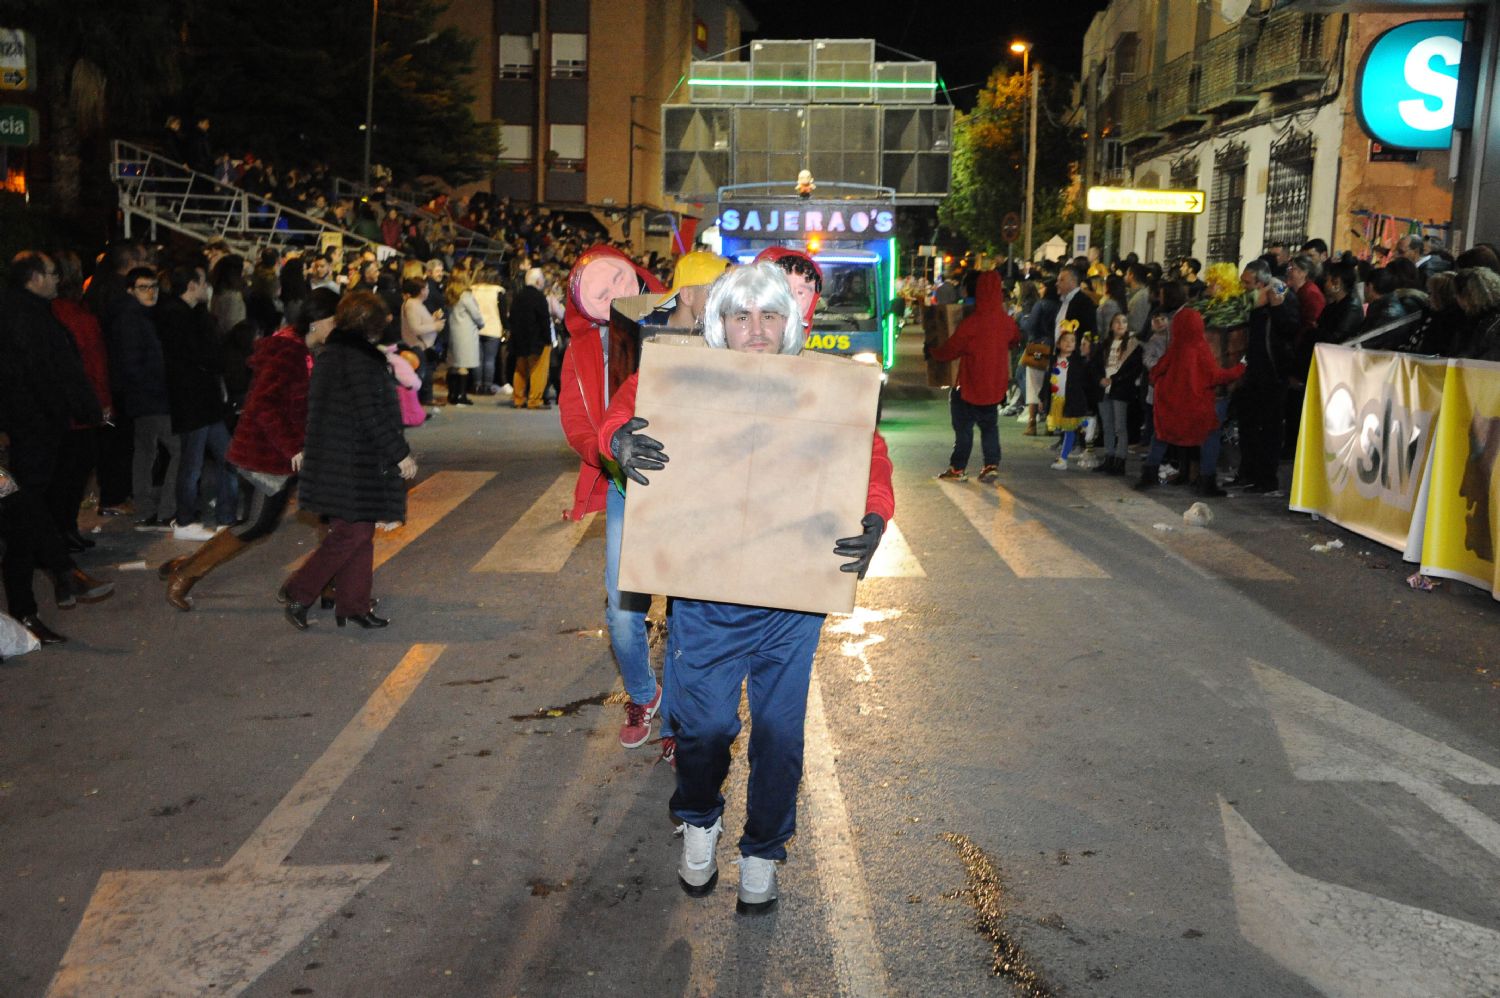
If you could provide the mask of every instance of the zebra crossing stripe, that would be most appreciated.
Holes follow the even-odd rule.
[[[477,572],[550,574],[559,572],[589,528],[596,514],[588,514],[580,521],[567,520],[563,515],[572,505],[576,471],[559,476],[494,545],[470,571]]]
[[[992,502],[984,489],[971,484],[939,481],[938,485],[946,497],[954,503],[1000,558],[1019,578],[1109,579],[1109,574],[1092,561],[1058,539],[1046,525],[1032,515],[1028,508],[1003,487],[994,489],[999,502]]]

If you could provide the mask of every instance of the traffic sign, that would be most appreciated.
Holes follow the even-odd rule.
[[[1016,241],[1020,236],[1021,222],[1020,216],[1015,212],[1009,212],[1002,218],[1001,229],[1001,239],[1008,243]]]
[[[32,90],[32,70],[35,46],[34,40],[28,32],[0,27],[0,90]]]
[[[1201,190],[1166,190],[1121,188],[1094,186],[1087,190],[1087,210],[1102,212],[1139,212],[1193,214],[1202,213],[1206,202],[1205,192]]]
[[[37,117],[34,110],[26,107],[10,105],[0,106],[0,146],[32,146],[38,141]]]

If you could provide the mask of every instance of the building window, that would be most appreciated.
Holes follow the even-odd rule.
[[[503,163],[519,163],[531,161],[533,155],[532,144],[532,127],[528,125],[514,125],[502,124],[499,128],[499,161]]]
[[[1168,263],[1192,256],[1195,237],[1197,214],[1173,214],[1168,217],[1164,249],[1165,257]],[[1171,188],[1178,190],[1197,190],[1200,164],[1198,157],[1184,157],[1171,164]]]
[[[1242,240],[1248,154],[1247,147],[1241,143],[1230,143],[1215,154],[1213,183],[1210,195],[1210,227],[1208,251],[1209,262],[1231,262],[1238,265]]]
[[[565,125],[555,124],[550,126],[550,165],[552,169],[578,170],[583,168],[586,150],[586,125]]]
[[[586,76],[587,62],[587,44],[588,36],[584,34],[554,32],[551,37],[551,70],[553,78],[582,78]]]
[[[498,74],[501,79],[531,79],[534,75],[534,59],[532,39],[530,35],[499,35],[499,43]]]
[[[1279,242],[1294,249],[1306,241],[1311,193],[1315,143],[1312,133],[1289,132],[1285,137],[1271,146],[1266,206],[1265,245]]]

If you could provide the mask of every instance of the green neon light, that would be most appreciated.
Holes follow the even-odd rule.
[[[901,320],[901,314],[897,311],[898,289],[897,269],[898,265],[898,244],[896,238],[890,237],[888,241],[888,264],[889,268],[888,283],[888,310],[882,359],[884,369],[888,371],[895,365],[897,327]]]
[[[721,87],[789,87],[829,88],[919,89],[934,89],[934,83],[885,81],[824,81],[797,79],[781,80],[777,79],[765,80],[756,79],[738,80],[691,78],[686,82],[694,86]]]

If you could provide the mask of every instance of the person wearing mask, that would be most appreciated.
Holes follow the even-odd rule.
[[[220,531],[234,522],[238,509],[238,478],[226,460],[230,437],[226,419],[230,408],[224,378],[224,358],[221,334],[205,307],[210,293],[201,260],[174,267],[170,275],[174,294],[159,304],[157,321],[162,344],[173,432],[179,437],[180,459],[175,486],[177,490],[175,540],[207,541],[216,531],[200,521],[199,492],[206,456],[211,456],[217,465],[215,516]]]
[[[310,292],[294,323],[257,342],[250,364],[256,374],[228,451],[228,461],[244,475],[254,491],[248,526],[239,531],[221,530],[193,554],[164,563],[159,573],[167,580],[166,601],[181,611],[190,611],[194,605],[190,592],[205,576],[278,528],[292,496],[302,462],[313,357],[333,330],[339,296],[326,288]]]
[[[959,361],[957,384],[950,390],[950,411],[955,440],[948,467],[938,478],[965,481],[976,426],[979,430],[983,462],[978,478],[982,484],[997,481],[1001,452],[998,428],[998,410],[1008,391],[1010,374],[1010,350],[1019,342],[1020,330],[1005,308],[1000,274],[988,270],[977,275],[975,312],[963,319],[945,343],[924,352],[934,361]]]
[[[299,483],[299,507],[327,518],[331,528],[317,549],[282,586],[285,618],[298,630],[308,629],[307,610],[331,582],[336,590],[335,620],[339,627],[350,621],[365,629],[386,627],[390,622],[371,611],[374,530],[396,528],[406,517],[407,482],[417,475],[417,465],[404,438],[400,409],[386,356],[377,345],[390,319],[383,302],[373,294],[352,291],[338,304],[335,325],[315,365],[309,387],[308,414]]]
[[[676,741],[676,788],[670,804],[674,817],[682,822],[683,844],[678,866],[679,885],[691,897],[704,897],[715,889],[718,877],[717,844],[723,831],[724,785],[740,723],[738,712],[742,684],[749,683],[751,730],[745,828],[738,844],[740,872],[736,910],[743,915],[764,915],[778,903],[777,864],[786,859],[786,845],[796,832],[797,795],[803,768],[803,732],[811,671],[824,619],[824,614],[675,598],[666,656],[667,699]],[[713,285],[706,307],[704,338],[707,348],[745,352],[799,354],[805,338],[800,311],[783,271],[764,262],[732,270]],[[632,488],[650,486],[643,471],[663,468],[671,441],[657,441],[642,433],[648,422],[634,415],[637,378],[633,373],[620,387],[596,436],[595,450],[622,469]],[[863,576],[895,511],[886,441],[876,432],[872,435],[866,507],[859,534],[838,540],[830,556],[846,560],[839,570]]]
[[[22,251],[10,261],[8,289],[0,300],[0,431],[0,444],[9,448],[7,469],[19,489],[0,500],[0,536],[5,540],[0,572],[9,612],[44,645],[67,640],[41,622],[33,590],[34,573],[39,567],[51,574],[59,610],[109,598],[114,584],[92,578],[74,564],[48,507],[47,496],[58,470],[58,454],[73,423],[97,424],[102,416],[71,338],[52,313],[51,303],[57,294],[59,273],[53,259],[36,251]]]

